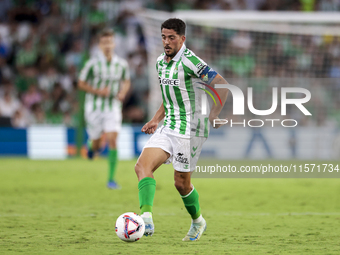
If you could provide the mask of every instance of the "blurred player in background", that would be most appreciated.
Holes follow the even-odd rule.
[[[162,163],[172,163],[174,170],[175,187],[180,194],[186,208],[192,219],[192,223],[188,233],[182,241],[197,241],[206,229],[206,222],[201,213],[198,192],[191,183],[191,175],[194,170],[204,143],[209,133],[209,120],[211,124],[218,116],[224,105],[213,106],[208,117],[202,114],[200,102],[203,94],[204,83],[213,86],[217,84],[228,84],[223,78],[185,46],[185,23],[179,19],[169,19],[162,24],[161,31],[164,53],[158,57],[156,66],[163,98],[163,102],[152,119],[142,127],[142,132],[153,135],[146,144],[135,166],[135,170],[138,177],[139,199],[142,217],[145,223],[145,235],[151,235],[155,232],[152,217],[152,210],[156,184],[153,173]],[[228,90],[224,89],[216,89],[223,103],[227,99]],[[156,130],[159,123],[165,117],[163,126]]]
[[[117,137],[121,128],[122,116],[122,103],[130,87],[130,77],[128,63],[123,59],[114,54],[115,43],[114,42],[114,32],[110,29],[104,29],[99,36],[99,42],[100,54],[97,56],[88,60],[80,73],[78,84],[79,89],[86,92],[84,112],[89,139],[88,146],[88,158],[92,160],[95,154],[100,148],[100,139],[103,132],[105,133],[108,141],[109,149],[108,159],[109,163],[108,182],[107,187],[111,189],[118,189],[120,188],[115,179],[115,175],[118,157],[117,152]]]

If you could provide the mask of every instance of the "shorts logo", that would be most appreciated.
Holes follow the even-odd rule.
[[[186,164],[185,166],[184,164],[184,169],[188,169],[188,166],[190,166]]]
[[[189,159],[182,156],[185,154],[181,153],[177,153],[175,160],[181,163],[188,164],[189,164],[188,160]]]

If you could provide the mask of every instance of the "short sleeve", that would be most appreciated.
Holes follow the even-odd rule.
[[[217,74],[214,70],[207,65],[208,64],[195,55],[190,51],[189,51],[184,54],[183,63],[185,65],[185,69],[190,75],[200,79],[204,82],[210,84]]]
[[[92,76],[93,70],[93,62],[92,60],[88,60],[85,64],[81,71],[79,76],[79,80],[83,81],[87,81],[89,78],[91,74]]]
[[[207,65],[203,60],[195,55],[190,51],[188,51],[184,53],[185,58],[184,59],[184,64],[191,70],[191,74],[199,78],[201,73]]]

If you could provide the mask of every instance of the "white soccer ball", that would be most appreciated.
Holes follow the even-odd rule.
[[[115,230],[118,237],[122,240],[128,242],[133,242],[139,240],[144,234],[145,228],[145,224],[142,218],[142,217],[135,213],[131,212],[127,212],[119,216],[117,220],[116,221]]]

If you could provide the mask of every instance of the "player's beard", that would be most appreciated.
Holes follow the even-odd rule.
[[[167,57],[173,58],[176,54],[178,52],[175,50],[172,51],[174,52],[167,54],[165,50],[167,49],[165,48],[164,47],[164,51]]]

